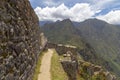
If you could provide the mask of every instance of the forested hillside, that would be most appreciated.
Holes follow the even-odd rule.
[[[79,23],[70,21],[69,19],[65,19],[67,20],[59,21],[58,21],[54,23],[46,23],[43,27],[42,25],[42,30],[48,38],[48,41],[53,43],[66,44],[70,44],[78,47],[81,53],[81,51],[83,51],[85,55],[82,54],[84,59],[86,56],[90,56],[92,57],[85,60],[92,61],[94,64],[94,60],[95,60],[105,67],[106,68],[117,75],[120,76],[120,61],[119,63],[120,55],[119,57],[120,51],[119,52],[120,43],[119,39],[120,35],[120,27],[119,27],[116,25],[109,24],[106,22],[96,19],[89,19]],[[86,47],[86,44],[90,45]],[[84,51],[82,50],[86,50],[86,52]],[[92,54],[89,54],[90,53]]]

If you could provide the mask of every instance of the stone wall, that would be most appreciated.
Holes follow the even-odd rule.
[[[42,49],[46,47],[47,43],[47,39],[44,35],[44,33],[41,33],[40,36],[41,40],[40,41],[40,49]]]
[[[28,0],[2,0],[0,3],[0,80],[30,80],[32,79],[32,75],[34,71],[35,66],[39,53],[41,52],[40,47],[40,31],[38,21],[38,19],[31,6]]]
[[[72,62],[68,61],[62,61],[61,63],[65,72],[67,73],[69,79],[67,80],[77,80],[77,76],[76,78],[77,74],[77,67],[78,67],[76,62],[70,61]]]
[[[76,53],[78,51],[77,48],[69,45],[70,46],[66,45],[68,46],[60,44],[47,43],[47,46],[45,47],[50,48],[55,48],[57,52],[59,55],[66,54],[68,50],[69,51],[73,53]]]

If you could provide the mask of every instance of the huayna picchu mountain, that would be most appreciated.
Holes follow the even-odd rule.
[[[62,44],[70,44],[78,47],[79,51],[79,52],[83,57],[86,61],[90,61],[91,62],[102,66],[113,73],[119,77],[120,75],[120,62],[119,58],[120,50],[119,52],[120,43],[119,39],[120,33],[120,27],[119,27],[115,25],[109,24],[106,22],[96,19],[89,19],[82,22],[73,22],[68,19],[66,19],[66,20],[49,23],[47,23],[43,26],[41,27],[42,31],[46,34],[44,35],[47,36],[49,42],[53,43]]]
[[[47,37],[49,39],[47,40],[53,43],[66,44],[74,45],[75,46],[79,46],[81,49],[83,46],[83,44],[81,40],[83,40],[80,38],[82,37],[78,35],[80,34],[78,29],[74,27],[74,26],[72,22],[72,21],[69,20],[71,19],[65,19],[67,20],[59,21],[58,21],[54,23],[46,23],[43,27],[42,25],[41,29]]]

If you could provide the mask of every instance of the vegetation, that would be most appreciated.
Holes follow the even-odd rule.
[[[84,20],[86,21],[82,22],[78,24],[80,25],[76,26],[79,30],[80,31],[82,36],[84,36],[85,41],[91,45],[94,49],[96,52],[96,56],[101,57],[106,61],[108,62],[107,64],[103,64],[101,65],[105,67],[105,65],[108,66],[107,69],[115,73],[119,76],[120,76],[120,64],[119,59],[120,61],[120,55],[119,57],[120,53],[119,49],[120,45],[120,41],[119,39],[120,33],[120,27],[119,27],[115,25],[109,24],[103,21],[96,19],[87,19],[89,20]]]
[[[49,24],[44,25],[46,26],[41,27],[41,28],[45,35],[48,39],[48,41],[53,42],[51,43],[63,44],[67,45],[67,44],[79,47],[81,50],[84,46],[84,45],[81,38],[78,34],[79,33],[75,27],[74,29],[72,22],[68,19],[64,20],[60,22],[57,22]]]
[[[67,80],[67,74],[65,73],[59,60],[59,57],[55,50],[54,51],[51,62],[52,63],[51,66],[51,76],[52,80]]]
[[[49,41],[53,43],[69,44],[75,46],[77,46],[81,51],[81,49],[85,49],[86,45],[84,44],[87,43],[92,47],[88,47],[87,53],[88,57],[86,58],[89,58],[88,61],[92,61],[93,63],[97,63],[96,62],[104,67],[110,71],[114,72],[116,75],[120,76],[120,49],[119,51],[120,43],[120,27],[119,27],[115,25],[109,24],[105,22],[100,20],[94,19],[84,20],[86,21],[82,22],[76,24],[75,22],[71,22],[71,21],[67,19],[68,20],[59,21],[54,23],[50,23],[43,26],[42,29],[42,30],[45,34],[46,37],[47,35],[48,41]],[[96,56],[94,57],[89,57],[89,55],[92,56]],[[89,51],[90,48],[91,48],[93,49]],[[85,53],[84,56],[85,57],[86,57]],[[89,53],[91,52],[92,54]],[[96,57],[98,58],[95,58]],[[92,60],[89,60],[90,59]]]
[[[92,64],[88,62],[83,61],[85,62],[80,63],[79,68],[79,74],[77,75],[78,79],[79,80],[109,80],[107,79],[106,79],[105,72],[100,70],[101,69],[103,68],[99,68],[99,71],[95,71],[98,73],[96,74],[94,74],[94,70],[91,68],[95,68],[93,67],[97,66]]]
[[[34,72],[33,79],[34,80],[38,80],[38,76],[40,72],[41,61],[44,54],[44,52],[45,54],[47,50],[46,50],[42,52],[41,52],[39,56],[37,64]]]

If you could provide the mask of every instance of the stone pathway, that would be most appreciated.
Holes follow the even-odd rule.
[[[53,54],[53,50],[52,49],[48,49],[48,52],[45,53],[42,60],[40,70],[40,74],[38,76],[38,80],[51,80],[50,68],[51,66],[51,59]]]

